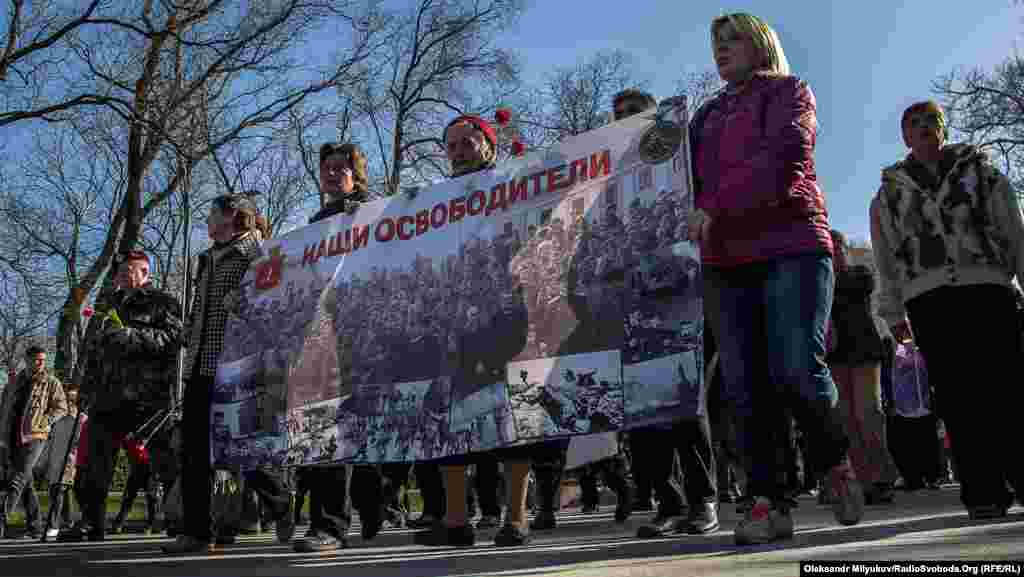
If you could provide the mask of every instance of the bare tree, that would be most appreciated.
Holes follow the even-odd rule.
[[[554,70],[547,78],[537,95],[541,102],[534,113],[524,123],[540,129],[542,133],[540,142],[534,141],[534,146],[544,146],[570,136],[581,134],[607,124],[611,119],[612,100],[615,94],[627,88],[647,89],[648,83],[637,78],[632,71],[630,55],[620,49],[599,52],[575,65]]]
[[[417,0],[409,14],[396,13],[389,17],[389,50],[383,52],[367,66],[369,82],[343,88],[343,95],[351,99],[364,138],[375,158],[384,194],[394,194],[401,186],[404,177],[421,177],[428,173],[446,174],[441,136],[446,120],[465,111],[486,112],[474,97],[482,87],[514,83],[518,73],[512,52],[496,45],[496,35],[517,19],[522,10],[522,0]],[[492,111],[497,101],[488,104]]]
[[[3,10],[0,22],[0,99],[4,104],[0,111],[0,127],[27,118],[39,117],[80,105],[97,105],[103,101],[103,95],[81,93],[66,84],[65,63],[61,56],[65,41],[83,28],[93,24],[93,19],[107,2],[100,0],[89,0],[85,2],[62,2],[54,0],[36,0],[26,4],[25,0],[9,0]]]
[[[696,111],[706,102],[716,95],[725,85],[715,70],[711,69],[684,72],[676,85],[676,95],[685,95],[687,99],[688,116],[692,118]]]
[[[935,80],[933,91],[940,100],[947,114],[948,125],[952,137],[987,148],[1003,163],[1003,168],[1020,193],[1024,184],[1024,174],[1021,170],[1021,162],[1024,158],[1024,58],[1013,55],[990,71],[979,69],[952,72]]]
[[[42,283],[40,279],[20,274],[0,264],[0,363],[6,368],[7,382],[13,382],[24,355],[24,351],[32,344],[41,343],[49,322],[56,312],[52,306],[55,286]]]
[[[381,21],[370,3],[340,0],[260,0],[244,2],[224,0],[147,1],[140,4],[111,2],[89,19],[90,24],[64,36],[60,57],[68,69],[68,83],[80,93],[103,96],[98,106],[9,108],[0,113],[0,124],[33,118],[72,124],[83,141],[100,140],[117,151],[113,181],[123,185],[104,199],[111,212],[102,233],[89,240],[100,246],[93,260],[74,259],[69,271],[70,289],[60,326],[58,357],[73,352],[77,342],[62,330],[72,322],[86,297],[107,273],[114,254],[137,245],[142,234],[144,218],[179,190],[187,175],[222,148],[241,138],[271,137],[272,127],[283,122],[288,110],[314,95],[332,90],[341,82],[355,82],[360,66],[380,43]],[[309,32],[326,22],[340,23],[351,28],[351,46],[327,69],[312,69],[296,48]]]

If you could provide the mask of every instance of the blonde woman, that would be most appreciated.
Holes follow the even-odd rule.
[[[830,488],[838,497],[834,510],[839,523],[856,524],[862,516],[863,494],[847,458],[848,443],[836,408],[837,390],[825,362],[825,325],[829,316],[833,290],[832,243],[824,196],[817,183],[813,157],[816,129],[816,103],[808,83],[792,75],[776,32],[758,17],[740,13],[715,18],[710,28],[714,59],[726,88],[699,109],[691,126],[696,206],[688,225],[689,238],[700,243],[704,268],[705,307],[718,341],[725,397],[735,409],[738,447],[746,462],[749,494],[745,514],[735,531],[737,544],[764,543],[793,536],[792,503],[786,496],[786,481],[776,474],[786,431],[785,410],[791,410],[816,448],[813,468],[826,473]]]

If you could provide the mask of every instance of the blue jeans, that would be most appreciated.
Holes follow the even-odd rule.
[[[837,390],[825,361],[825,326],[831,310],[834,279],[831,256],[822,254],[805,254],[727,269],[710,267],[705,270],[705,305],[718,345],[723,401],[734,410],[737,433],[737,449],[748,470],[749,495],[780,499],[795,485],[788,466],[794,457],[790,442],[791,414],[810,441],[810,466],[822,473],[845,459],[848,444],[837,410]]]
[[[10,484],[10,492],[8,504],[8,509],[3,516],[6,520],[6,513],[12,512],[19,502],[23,504],[26,515],[26,526],[31,530],[38,532],[40,528],[40,503],[32,485],[34,477],[33,472],[39,459],[47,444],[47,440],[34,440],[26,445],[14,449],[13,468],[13,474]]]

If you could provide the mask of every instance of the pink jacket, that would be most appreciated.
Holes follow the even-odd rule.
[[[704,209],[713,220],[710,240],[701,243],[703,263],[710,266],[729,267],[772,260],[785,256],[818,252],[831,254],[832,246],[824,195],[817,183],[813,154],[816,136],[816,105],[814,96],[807,83],[794,76],[780,77],[758,73],[740,95],[729,95],[724,91],[704,105],[695,116],[691,128],[697,208]]]

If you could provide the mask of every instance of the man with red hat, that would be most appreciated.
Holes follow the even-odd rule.
[[[116,454],[124,438],[136,431],[158,412],[169,409],[177,374],[177,353],[183,342],[183,322],[180,304],[174,296],[151,285],[149,256],[135,249],[119,258],[119,270],[123,284],[105,298],[103,311],[98,311],[91,318],[86,333],[82,358],[84,362],[81,391],[83,404],[90,417],[87,450],[89,457],[83,471],[86,502],[82,504],[83,514],[93,523],[86,536],[91,540],[103,540],[106,532],[105,522],[106,502],[112,478]],[[169,436],[163,431],[149,440],[149,450],[169,450]],[[154,504],[159,502],[157,480],[150,477],[146,491]]]

